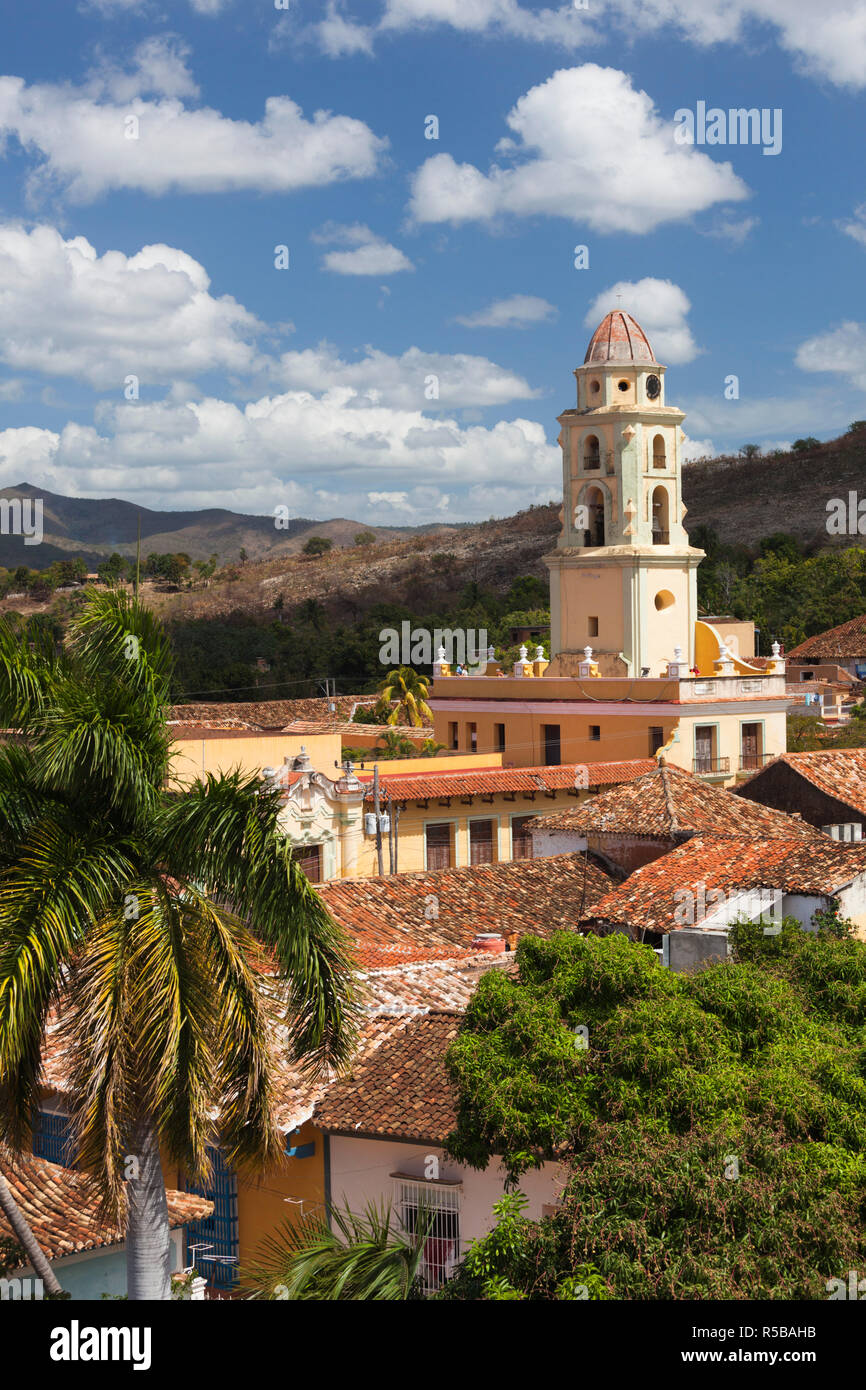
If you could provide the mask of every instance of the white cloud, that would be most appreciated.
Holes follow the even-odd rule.
[[[593,331],[609,311],[620,306],[620,295],[622,309],[632,315],[646,332],[658,360],[666,364],[682,364],[692,361],[700,352],[686,320],[691,307],[690,302],[682,289],[670,281],[646,277],[638,282],[620,281],[600,293],[590,306],[584,319],[584,326]]]
[[[711,439],[696,439],[686,436],[682,441],[680,452],[682,463],[685,464],[702,459],[716,456],[717,451]]]
[[[136,374],[144,390],[149,383],[170,383],[176,375],[194,377],[209,370],[248,373],[261,363],[250,341],[263,325],[231,296],[212,297],[205,267],[183,251],[164,245],[147,246],[131,257],[112,249],[101,255],[83,236],[65,240],[55,228],[43,224],[29,231],[17,224],[0,224],[0,360],[15,370],[33,370],[53,376],[66,376],[121,393],[126,374]]]
[[[738,246],[743,245],[751,233],[760,223],[760,218],[752,216],[738,217],[721,214],[712,224],[701,229],[705,235],[723,240],[727,240]]]
[[[326,393],[332,389],[347,393],[356,406],[354,414],[360,420],[363,413],[376,406],[412,410],[454,410],[469,406],[498,406],[514,400],[531,399],[539,395],[523,377],[480,356],[426,352],[412,346],[397,357],[368,346],[364,359],[348,363],[326,342],[315,348],[286,352],[281,356],[278,376],[288,389]]]
[[[835,328],[817,335],[801,344],[795,358],[797,366],[806,371],[834,373],[838,378],[849,381],[857,387],[866,390],[866,324],[848,320]]]
[[[117,14],[126,13],[132,10],[146,15],[148,11],[148,5],[141,0],[87,0],[82,8],[92,9],[97,11],[107,18]],[[190,7],[194,12],[206,16],[215,16],[223,11],[232,0],[189,0]]]
[[[130,63],[124,68],[119,66],[115,60],[102,56],[98,64],[91,72],[87,84],[87,93],[96,98],[106,96],[117,102],[127,102],[138,96],[148,94],[181,98],[198,96],[199,89],[188,65],[189,47],[174,36],[155,36],[144,41],[134,50]]]
[[[162,95],[151,101],[138,94],[123,102],[96,94],[87,88],[46,84],[28,86],[20,77],[0,76],[0,142],[13,135],[29,153],[42,157],[28,184],[32,196],[46,186],[63,188],[73,201],[89,202],[111,189],[134,188],[159,196],[169,191],[206,192],[252,189],[263,192],[286,192],[375,174],[388,141],[377,137],[363,121],[321,110],[308,121],[298,105],[285,95],[266,98],[263,118],[258,123],[231,119],[208,107],[191,109],[176,96]],[[164,51],[161,60],[143,58],[137,84],[181,80],[177,63],[167,69]],[[130,138],[130,115],[138,120],[137,138]],[[97,74],[91,81],[104,84],[112,79]]]
[[[31,428],[0,431],[0,486],[27,480],[68,495],[122,495],[146,504],[173,508],[215,506],[265,513],[284,503],[307,514],[321,514],[321,495],[340,497],[339,513],[375,521],[377,512],[368,495],[387,494],[393,506],[406,493],[405,520],[425,521],[433,510],[458,520],[490,513],[490,485],[509,487],[525,498],[526,479],[554,495],[561,470],[560,450],[548,443],[542,425],[519,418],[492,426],[461,427],[454,419],[433,422],[422,411],[376,406],[358,407],[351,391],[341,388],[315,394],[295,391],[264,398],[242,407],[213,397],[178,406],[169,402],[104,407],[96,427],[69,423],[60,432]],[[404,485],[408,476],[416,483],[410,491]]]
[[[368,226],[361,224],[345,225],[330,223],[312,236],[312,240],[321,244],[334,243],[341,244],[349,249],[330,251],[322,258],[325,269],[344,275],[368,275],[381,276],[414,269],[412,263],[402,251],[373,232]]]
[[[338,57],[360,53],[373,54],[373,32],[371,28],[357,23],[348,18],[341,7],[336,4],[334,0],[329,0],[326,10],[326,17],[314,26],[314,31],[323,52],[329,57]]]
[[[556,44],[566,48],[612,38],[612,28],[632,40],[649,33],[657,40],[666,28],[681,39],[705,47],[720,43],[744,45],[771,32],[801,70],[843,86],[862,87],[866,81],[866,11],[860,0],[823,0],[819,14],[813,0],[682,0],[607,0],[600,8],[592,2],[583,13],[570,4],[538,11],[527,10],[512,0],[386,0],[379,30],[420,31],[437,23],[465,33],[503,35]]]
[[[860,244],[866,246],[866,202],[856,207],[851,218],[837,223],[839,229],[854,239]]]
[[[691,0],[610,0],[604,14],[617,15],[620,23],[634,34],[652,33],[655,38],[664,25],[670,25],[680,36],[703,46],[721,42],[741,44],[752,36],[755,26],[768,26],[773,29],[782,48],[791,54],[803,70],[843,86],[862,87],[866,81],[866,12],[860,0],[823,0],[818,12],[813,0],[701,0],[700,5]]]
[[[547,321],[556,316],[557,312],[555,307],[541,297],[518,294],[493,302],[472,314],[457,317],[455,321],[467,327],[524,328],[534,324]]]
[[[718,163],[694,148],[675,144],[673,122],[663,121],[646,92],[634,90],[626,73],[588,63],[580,67],[561,70],[520,98],[506,119],[513,134],[497,146],[510,165],[492,164],[487,174],[470,164],[458,165],[450,154],[439,154],[423,163],[412,180],[411,212],[418,222],[492,221],[501,215],[565,217],[601,232],[647,233],[668,222],[683,219],[721,202],[740,201],[748,196],[748,189],[728,162]]]
[[[461,32],[479,34],[490,31],[531,41],[554,43],[570,47],[593,37],[588,25],[589,16],[573,4],[533,11],[523,7],[514,0],[387,0],[379,27],[383,31],[405,31],[443,23]]]

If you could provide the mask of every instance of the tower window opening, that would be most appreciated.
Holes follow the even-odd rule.
[[[653,444],[653,469],[662,469],[666,468],[666,453],[664,437],[659,434],[654,437]]]
[[[630,388],[631,383],[627,380],[623,379],[618,382],[618,387],[619,391],[624,393],[628,391]]]
[[[656,487],[652,495],[652,539],[654,544],[670,544],[669,501],[667,490],[663,487]]]
[[[600,443],[596,435],[589,435],[584,444],[584,468],[587,470],[597,470],[600,466]]]
[[[606,544],[605,533],[604,500],[602,493],[598,488],[590,488],[586,495],[586,503],[588,518],[588,526],[584,533],[584,545],[588,547],[602,547]]]

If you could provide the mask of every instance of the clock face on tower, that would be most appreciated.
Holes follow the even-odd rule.
[[[654,400],[659,396],[661,389],[661,385],[659,377],[654,374],[647,377],[646,382],[646,392],[647,396],[650,400]]]

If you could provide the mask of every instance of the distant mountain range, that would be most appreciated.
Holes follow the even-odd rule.
[[[28,483],[0,489],[0,499],[43,499],[42,544],[25,544],[22,536],[0,534],[0,565],[11,569],[23,564],[32,569],[44,569],[56,560],[80,556],[93,568],[114,551],[128,557],[135,556],[138,523],[140,517],[142,557],[150,553],[187,553],[193,561],[217,554],[220,565],[237,560],[243,547],[250,560],[264,560],[297,553],[311,533],[327,537],[337,546],[352,545],[358,532],[371,530],[378,540],[394,539],[415,533],[454,533],[455,526],[382,527],[343,518],[320,521],[291,517],[284,529],[276,529],[274,516],[243,515],[219,508],[194,511],[161,511],[148,509],[118,498],[94,499],[64,497]]]
[[[405,539],[413,535],[461,536],[465,542],[475,528],[472,523],[431,524],[417,527],[379,526],[344,518],[319,521],[303,518],[290,519],[285,529],[276,529],[273,516],[244,515],[221,509],[158,512],[120,499],[69,498],[26,483],[0,490],[0,498],[43,499],[43,543],[25,546],[22,536],[0,535],[0,565],[10,569],[22,564],[34,569],[47,568],[54,560],[79,555],[94,567],[115,550],[127,557],[135,555],[137,524],[140,516],[142,556],[152,552],[186,552],[193,561],[216,554],[221,565],[238,559],[242,547],[252,562],[296,555],[310,534],[326,536],[337,546],[352,546],[357,533],[370,529],[379,541]],[[865,543],[859,535],[834,536],[826,533],[827,502],[858,490],[866,498],[866,427],[800,452],[753,459],[716,460],[688,465],[683,470],[683,495],[688,510],[686,529],[705,523],[714,527],[723,541],[752,544],[774,531],[788,531],[807,544],[818,546]],[[541,555],[549,522],[536,515]]]

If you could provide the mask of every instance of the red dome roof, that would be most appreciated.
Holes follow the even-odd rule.
[[[614,310],[606,315],[595,331],[588,346],[584,362],[654,362],[654,355],[650,344],[643,330],[629,314],[621,310]]]

